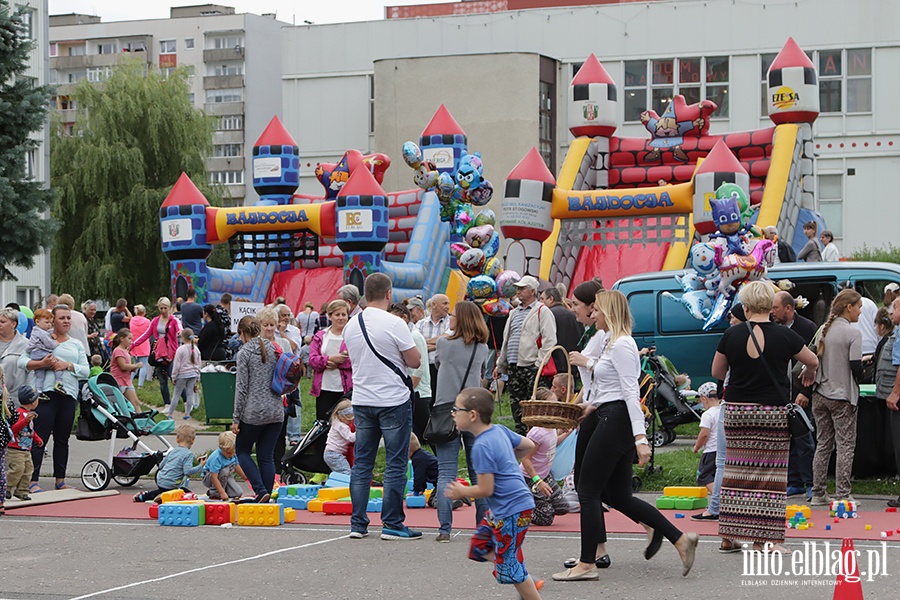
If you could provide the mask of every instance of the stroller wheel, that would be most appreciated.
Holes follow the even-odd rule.
[[[118,485],[122,487],[130,487],[136,484],[140,478],[139,476],[131,477],[119,475],[114,475],[113,478]]]
[[[306,476],[301,472],[289,469],[285,469],[281,475],[281,479],[282,483],[290,485],[299,485],[306,484],[307,482]]]
[[[665,430],[666,435],[666,439],[665,444],[668,444],[674,442],[677,436],[674,430],[670,430],[669,429]]]
[[[643,483],[641,477],[637,476],[633,476],[632,481],[632,492],[637,493],[641,491]]]
[[[97,459],[91,459],[83,467],[81,473],[81,478],[83,486],[90,491],[102,491],[109,485],[111,478],[111,471],[104,461]]]
[[[651,435],[651,442],[654,448],[658,448],[663,446],[668,443],[668,436],[666,430],[658,429]]]

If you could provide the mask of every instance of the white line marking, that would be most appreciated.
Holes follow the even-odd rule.
[[[174,578],[199,572],[211,569],[223,567],[268,557],[282,553],[306,548],[328,543],[348,538],[348,535],[343,535],[338,537],[272,551],[257,555],[231,561],[204,566],[152,579],[136,582],[121,586],[87,594],[70,599],[73,600],[82,600],[146,584],[159,582]]]

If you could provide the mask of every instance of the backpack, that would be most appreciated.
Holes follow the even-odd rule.
[[[271,388],[276,394],[283,395],[289,394],[298,388],[303,372],[303,364],[301,359],[298,355],[283,352],[275,343],[277,358],[272,380]]]

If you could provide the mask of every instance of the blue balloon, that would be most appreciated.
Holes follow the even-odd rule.
[[[25,334],[27,330],[28,326],[28,318],[21,312],[17,312],[18,316],[18,320],[16,329],[20,333]]]

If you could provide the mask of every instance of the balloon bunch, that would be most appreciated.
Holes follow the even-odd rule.
[[[749,203],[742,188],[734,184],[724,183],[716,191],[716,197],[710,200],[713,216],[718,232],[710,235],[710,243],[698,243],[691,248],[689,259],[690,269],[675,278],[684,291],[680,299],[667,292],[663,295],[681,303],[694,318],[704,321],[703,330],[709,330],[725,318],[741,285],[746,282],[765,278],[768,266],[773,265],[775,246],[770,240],[758,239],[752,235],[759,229],[745,225],[744,220],[748,211]]]

